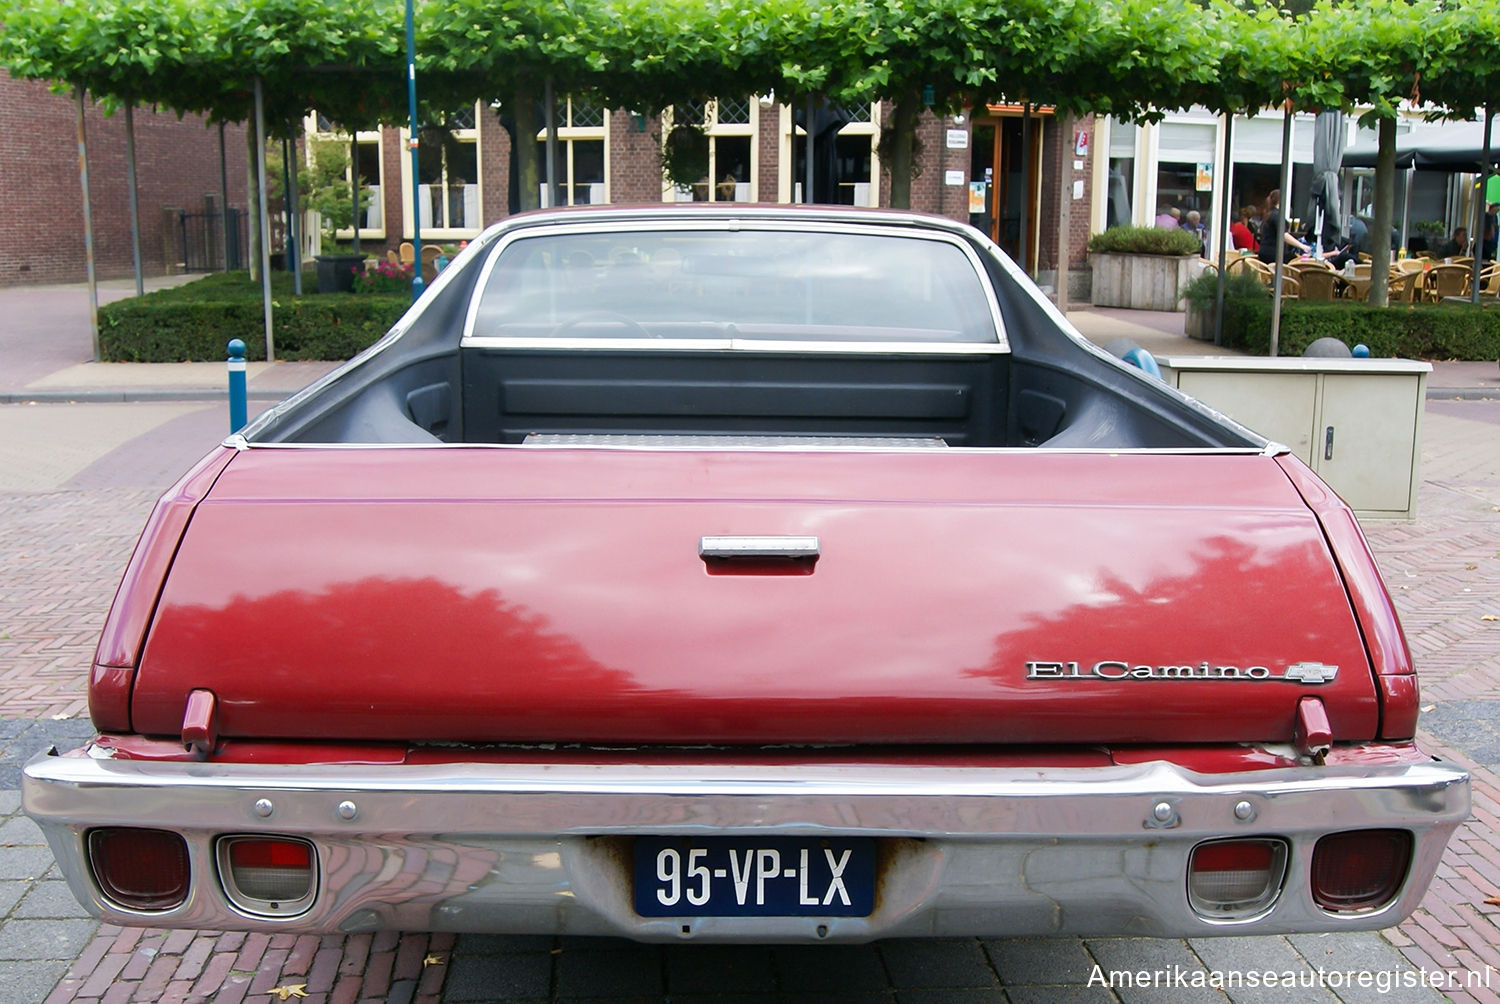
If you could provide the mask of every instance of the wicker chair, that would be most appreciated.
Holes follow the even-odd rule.
[[[1341,280],[1337,273],[1329,269],[1314,267],[1302,268],[1299,277],[1299,298],[1305,300],[1331,301],[1338,298],[1338,288]]]
[[[1426,275],[1426,291],[1428,298],[1438,301],[1448,296],[1462,296],[1467,292],[1472,273],[1471,267],[1459,264],[1440,264],[1434,266]]]

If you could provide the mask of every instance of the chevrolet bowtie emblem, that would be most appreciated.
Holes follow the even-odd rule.
[[[1338,666],[1311,661],[1293,663],[1280,672],[1263,665],[1227,665],[1204,661],[1194,664],[1154,665],[1133,663],[1121,660],[1102,660],[1090,666],[1076,662],[1044,661],[1030,661],[1026,663],[1026,679],[1091,679],[1125,681],[1146,680],[1228,680],[1258,682],[1284,682],[1303,685],[1320,685],[1332,682],[1337,676]]]
[[[1283,678],[1289,682],[1296,682],[1308,684],[1321,684],[1331,682],[1335,679],[1338,671],[1338,666],[1325,664],[1318,662],[1300,662],[1287,667]]]

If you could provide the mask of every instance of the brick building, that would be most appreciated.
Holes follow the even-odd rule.
[[[792,203],[804,201],[806,130],[799,110],[755,96],[678,107],[664,119],[560,98],[555,156],[559,204],[718,201]],[[918,126],[919,170],[912,182],[912,208],[975,224],[1046,283],[1055,275],[1061,197],[1070,195],[1070,268],[1080,270],[1093,223],[1096,173],[1087,135],[1092,120],[1065,126],[1045,108],[1027,115],[1017,106],[988,106],[947,118],[924,112]],[[36,82],[12,80],[0,70],[0,203],[8,224],[0,237],[0,284],[77,281],[85,278],[84,233],[74,101]],[[197,118],[137,109],[135,119],[144,273],[149,274],[222,267],[220,131]],[[458,111],[419,144],[418,189],[423,243],[458,244],[520,208],[509,124],[490,106],[480,103]],[[813,118],[813,202],[888,206],[891,178],[881,167],[879,131],[890,105],[873,105],[840,112],[817,111]],[[123,114],[108,116],[90,102],[85,117],[97,272],[102,279],[132,275]],[[355,136],[359,176],[370,191],[370,204],[360,222],[361,248],[370,253],[393,249],[413,236],[412,172],[405,127],[389,126]],[[672,113],[693,120],[709,138],[708,170],[697,182],[679,188],[663,180],[660,150]],[[223,130],[229,206],[243,211],[247,181],[245,125]],[[307,122],[308,139],[350,142],[334,125],[314,115]],[[322,250],[317,220],[304,225],[306,253]],[[345,245],[354,234],[347,227],[335,236]]]
[[[76,101],[69,95],[53,94],[45,83],[13,79],[0,69],[0,220],[0,285],[80,281],[86,277],[84,227],[77,138]],[[198,118],[140,108],[134,114],[142,266],[148,276],[181,270],[184,262],[183,228],[203,225],[179,214],[217,210],[221,203],[220,132]],[[124,114],[107,115],[89,101],[85,118],[97,274],[103,279],[133,275]],[[224,131],[230,205],[244,209],[246,187],[246,140],[243,126],[228,126]]]
[[[555,163],[558,204],[641,204],[680,201],[803,202],[806,132],[799,113],[770,99],[727,99],[680,107],[663,118],[595,107],[563,97],[558,100]],[[1045,282],[1055,276],[1061,201],[1065,192],[1069,199],[1069,268],[1080,271],[1091,226],[1095,175],[1088,135],[1093,119],[1066,125],[1049,111],[995,105],[947,118],[924,112],[919,123],[920,170],[912,184],[912,208],[975,224]],[[511,127],[496,111],[480,103],[451,115],[440,130],[422,132],[418,155],[418,198],[423,244],[454,244],[477,236],[484,227],[518,210],[522,200],[514,177]],[[890,176],[880,169],[879,127],[890,106],[874,105],[849,112],[815,112],[813,202],[889,206]],[[405,128],[388,127],[356,135],[360,176],[372,196],[360,228],[361,250],[388,250],[413,237],[411,162]],[[673,114],[690,118],[708,137],[708,167],[698,182],[676,187],[662,177],[661,148]],[[309,138],[348,144],[349,137],[315,116],[308,121]],[[306,228],[314,251],[321,249],[314,220]],[[335,235],[346,244],[354,234],[346,228]],[[544,163],[544,132],[535,138]]]

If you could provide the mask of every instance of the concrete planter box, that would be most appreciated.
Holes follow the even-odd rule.
[[[1194,277],[1199,259],[1192,255],[1174,256],[1109,253],[1095,253],[1090,255],[1092,270],[1092,288],[1091,301],[1094,306],[1167,311],[1183,311],[1179,291]]]
[[[1210,342],[1214,340],[1215,312],[1212,308],[1200,310],[1188,305],[1186,312],[1184,327],[1185,334],[1192,339]]]

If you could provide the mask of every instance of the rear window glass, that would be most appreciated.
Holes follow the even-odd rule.
[[[481,292],[471,335],[477,337],[759,338],[780,340],[929,341],[994,342],[998,340],[984,283],[965,251],[951,242],[908,236],[837,232],[656,230],[602,233],[563,233],[520,237],[502,248]]]

